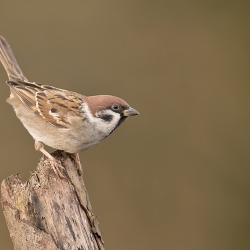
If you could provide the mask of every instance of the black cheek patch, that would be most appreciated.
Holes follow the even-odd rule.
[[[106,115],[102,115],[99,117],[105,121],[110,122],[113,118],[113,116],[112,115],[104,114]]]

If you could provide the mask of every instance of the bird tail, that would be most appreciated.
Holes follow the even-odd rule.
[[[7,41],[4,37],[0,36],[0,60],[4,67],[8,75],[9,79],[10,80],[14,80],[18,79],[26,81],[28,80],[24,75],[18,64],[14,55]]]

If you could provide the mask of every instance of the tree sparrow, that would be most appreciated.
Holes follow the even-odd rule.
[[[44,144],[56,149],[63,150],[71,154],[75,161],[79,174],[82,175],[82,169],[79,158],[78,152],[85,150],[99,143],[108,136],[129,116],[139,115],[139,112],[131,107],[123,100],[117,97],[108,95],[86,96],[70,91],[28,81],[22,72],[6,39],[0,36],[0,60],[8,74],[9,80],[7,84],[10,88],[10,96],[6,101],[12,105],[17,116],[28,131],[35,140],[35,149],[40,151],[51,160],[54,171],[61,177],[63,177],[58,167],[60,167],[54,158],[44,148]]]

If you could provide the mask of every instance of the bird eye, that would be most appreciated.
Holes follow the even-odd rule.
[[[119,110],[119,105],[118,104],[114,104],[113,106],[112,104],[112,110],[117,111]]]

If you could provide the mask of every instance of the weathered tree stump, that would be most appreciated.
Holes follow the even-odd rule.
[[[87,191],[82,178],[79,176],[73,160],[69,155],[62,151],[57,151],[52,154],[62,165],[65,169],[62,174],[67,178],[61,178],[55,174],[48,159],[42,157],[34,173],[31,174],[30,178],[26,183],[22,183],[19,174],[12,175],[3,181],[1,185],[2,203],[3,211],[13,244],[15,250],[35,250],[46,249],[53,250],[55,249],[104,250],[103,243],[96,218],[93,214],[89,200]]]

